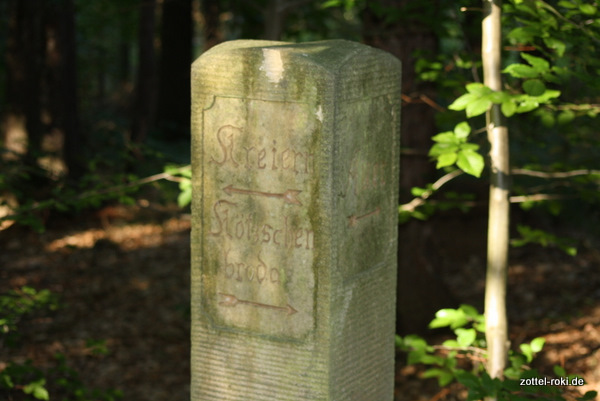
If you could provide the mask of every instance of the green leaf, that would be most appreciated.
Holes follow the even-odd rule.
[[[457,311],[453,309],[443,309],[436,312],[435,317],[429,324],[429,328],[439,328],[448,326],[452,324],[457,318]]]
[[[483,84],[478,82],[473,82],[475,83],[470,83],[466,85],[466,88],[468,92],[476,95],[480,97],[487,95],[493,92],[493,90]]]
[[[476,333],[475,329],[470,329],[458,328],[454,331],[457,335],[457,339],[458,343],[461,347],[468,347],[472,345],[476,338]]]
[[[427,192],[428,192],[428,189],[424,188],[417,187],[413,187],[411,190],[411,192],[412,196],[416,197],[420,197]]]
[[[476,151],[479,149],[479,145],[474,143],[463,143],[462,145],[461,143],[460,149],[465,150],[471,150]]]
[[[538,57],[525,53],[521,53],[521,57],[523,57],[534,69],[540,73],[542,73],[549,70],[550,66],[549,62],[542,58]]]
[[[445,132],[436,135],[432,137],[433,141],[440,143],[455,144],[461,143],[460,142],[457,138],[457,136],[453,133],[455,132]]]
[[[598,394],[597,391],[588,391],[581,397],[577,398],[578,401],[590,401],[595,400]]]
[[[321,5],[321,8],[324,9],[332,7],[337,7],[343,4],[341,0],[329,0],[327,1]]]
[[[543,39],[546,46],[551,49],[555,50],[558,56],[561,57],[563,56],[566,50],[566,44],[563,42],[557,39],[552,37],[548,37]]]
[[[536,78],[540,75],[538,71],[534,68],[530,66],[523,64],[511,64],[505,68],[502,72],[507,73],[512,76],[516,78]]]
[[[482,321],[475,324],[473,326],[477,331],[481,333],[485,333],[486,331],[486,329],[485,320],[482,320]]]
[[[545,103],[549,101],[551,99],[556,98],[560,96],[561,92],[557,90],[546,90],[542,95],[534,97],[535,101],[541,103]]]
[[[421,363],[422,359],[425,355],[425,351],[421,350],[413,350],[408,353],[407,360],[407,364],[410,365],[414,364]]]
[[[596,14],[597,8],[590,4],[582,4],[578,6],[580,7],[579,8],[583,14],[592,15]]]
[[[478,318],[482,316],[477,310],[476,308],[471,305],[466,304],[462,304],[459,306],[459,310],[463,311],[467,316],[474,318]]]
[[[431,365],[443,365],[444,361],[444,358],[440,356],[430,355],[423,355],[420,362],[424,364]]]
[[[571,110],[565,110],[559,114],[557,118],[557,120],[558,124],[562,125],[570,123],[575,117],[575,113]]]
[[[467,149],[459,151],[457,159],[457,166],[467,173],[476,177],[480,177],[482,171],[484,167],[484,160],[482,156],[478,153],[472,150]]]
[[[464,139],[468,137],[471,131],[471,128],[468,122],[464,121],[455,126],[454,131],[454,133],[457,138]]]
[[[480,115],[484,113],[489,109],[493,102],[488,98],[484,97],[476,100],[468,104],[466,108],[466,113],[467,117],[474,117]]]
[[[567,376],[566,372],[564,368],[558,365],[555,365],[553,368],[554,374],[559,377],[565,377]]]
[[[457,381],[462,384],[469,389],[475,389],[480,387],[481,385],[480,380],[478,377],[471,373],[467,371],[457,371],[456,374]]]
[[[523,89],[528,95],[533,96],[540,96],[545,93],[546,89],[545,85],[541,80],[537,79],[532,79],[525,81],[523,84]]]
[[[494,91],[494,92],[487,95],[487,98],[496,104],[500,104],[505,101],[509,100],[511,97],[509,93],[502,91]]]
[[[534,99],[535,98],[527,97],[522,101],[518,104],[516,112],[519,113],[523,113],[531,111],[535,109],[539,106],[539,102]]]
[[[508,39],[512,39],[517,42],[522,43],[529,43],[533,41],[537,34],[537,29],[530,27],[518,27],[509,32],[507,36]]]
[[[467,106],[469,104],[478,98],[476,95],[469,93],[463,95],[456,99],[453,103],[448,106],[449,109],[457,111],[464,110]]]
[[[39,380],[32,382],[27,385],[23,386],[23,391],[27,394],[32,394],[36,399],[45,400],[49,400],[49,393],[44,387],[46,380],[43,378],[39,379]]]
[[[14,383],[12,380],[11,376],[5,373],[5,371],[1,371],[3,372],[0,372],[0,386],[6,388],[10,389],[14,387]]]
[[[453,329],[466,325],[469,321],[469,320],[463,311],[458,309],[443,309],[436,312],[435,319],[432,320],[429,325],[430,328],[437,328],[449,326]]]
[[[533,358],[533,353],[530,344],[525,344],[527,343],[523,344],[520,344],[520,348],[522,353],[523,353],[526,358],[528,363],[530,363],[531,362]]]
[[[499,389],[502,385],[501,381],[497,378],[492,379],[486,372],[482,372],[482,378],[481,383],[483,388],[486,393],[487,394],[493,397],[495,397]]]
[[[449,166],[453,165],[456,161],[457,159],[457,154],[455,153],[442,153],[444,154],[439,155],[437,161],[436,168],[438,169]]]
[[[191,202],[192,196],[192,191],[191,187],[179,193],[177,200],[179,207],[182,208],[186,206]]]
[[[429,156],[436,158],[443,154],[450,153],[455,153],[459,150],[459,146],[455,144],[439,143],[435,143],[432,147],[429,152]]]
[[[460,347],[459,343],[455,340],[451,339],[444,341],[442,345],[446,347],[452,348],[456,348]]]
[[[413,349],[422,350],[425,352],[429,347],[426,341],[422,338],[416,335],[408,335],[404,337],[404,343],[406,347]]]
[[[422,373],[422,378],[428,378],[437,377],[439,385],[443,387],[450,383],[454,378],[453,374],[447,370],[436,368],[431,368]]]
[[[546,127],[553,127],[555,124],[556,120],[553,112],[548,110],[542,109],[540,108],[538,111],[537,115],[538,115],[542,124]]]
[[[530,344],[531,344],[531,350],[535,353],[537,353],[541,351],[545,343],[545,339],[542,337],[538,337],[534,339],[533,339]]]
[[[558,2],[558,5],[563,7],[565,8],[572,9],[577,7],[577,5],[571,0],[562,0]]]
[[[507,117],[510,117],[516,113],[517,107],[517,106],[513,99],[502,102],[501,106],[501,110],[503,114]]]
[[[526,358],[521,354],[513,354],[509,356],[509,359],[512,367],[520,372],[520,368],[526,363]]]

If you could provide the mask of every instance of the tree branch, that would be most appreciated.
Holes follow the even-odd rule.
[[[575,170],[567,172],[545,172],[537,171],[526,169],[512,169],[510,174],[519,175],[525,175],[543,178],[567,178],[576,176],[597,174],[600,175],[600,170],[595,170],[585,169]]]
[[[522,203],[530,201],[538,201],[553,200],[560,199],[573,198],[574,196],[561,195],[553,194],[535,194],[533,195],[511,196],[509,199],[510,203]]]
[[[450,181],[464,173],[462,170],[456,170],[443,176],[431,185],[431,189],[426,191],[420,196],[413,199],[409,202],[405,204],[399,206],[399,210],[403,212],[414,212],[416,208],[424,204],[427,199],[436,191],[444,185]]]

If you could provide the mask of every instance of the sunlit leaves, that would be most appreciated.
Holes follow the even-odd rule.
[[[597,10],[595,6],[591,4],[580,4],[579,6],[579,10],[583,13],[589,16],[592,16],[596,14]]]
[[[467,117],[473,117],[485,113],[493,103],[490,97],[493,92],[490,88],[480,83],[471,83],[466,85],[467,93],[456,99],[448,108],[452,110],[466,110]]]
[[[453,329],[461,328],[471,322],[476,323],[483,323],[483,315],[480,315],[474,307],[470,305],[463,304],[457,309],[442,309],[437,312],[434,319],[430,322],[429,327],[434,328],[449,327]],[[476,326],[477,331],[481,331],[479,326]]]
[[[525,343],[520,345],[521,351],[526,358],[527,362],[530,363],[533,359],[533,355],[541,351],[545,343],[545,339],[541,337],[533,339],[530,344]]]
[[[468,122],[462,122],[457,124],[453,131],[444,132],[437,135],[432,138],[435,143],[428,154],[437,160],[436,168],[444,168],[455,164],[463,171],[474,176],[479,177],[484,167],[484,159],[477,151],[478,145],[466,142],[471,130]]]
[[[43,378],[32,382],[28,384],[23,387],[23,392],[26,394],[31,394],[35,398],[41,400],[50,400],[49,394],[46,388],[44,387],[46,382],[47,381]]]
[[[541,245],[545,247],[550,246],[556,246],[566,253],[571,256],[576,256],[577,252],[577,249],[574,245],[572,240],[565,238],[560,238],[552,234],[542,230],[536,229],[523,225],[518,225],[517,229],[521,237],[511,240],[511,245],[514,247],[519,247],[533,243]]]
[[[177,200],[178,206],[182,208],[186,206],[191,203],[192,197],[191,166],[189,165],[181,167],[167,165],[165,168],[165,174],[171,175],[172,179],[179,182],[179,186],[180,192],[178,195]]]
[[[517,109],[517,104],[513,101],[506,101],[501,103],[501,111],[506,117],[510,117],[516,113]]]
[[[478,177],[480,176],[485,164],[483,158],[480,154],[473,150],[468,149],[464,149],[457,153],[457,166],[462,170],[471,175]]]
[[[526,65],[522,64],[511,64],[503,70],[503,72],[509,74],[514,77],[519,78],[535,78],[539,76],[539,72],[531,66]]]

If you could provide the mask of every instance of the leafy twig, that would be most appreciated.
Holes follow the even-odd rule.
[[[430,189],[426,191],[420,196],[413,199],[408,203],[399,206],[399,210],[403,212],[414,212],[416,208],[424,204],[427,198],[428,198],[436,191],[448,182],[464,173],[462,170],[456,170],[443,176],[434,183],[432,184]]]

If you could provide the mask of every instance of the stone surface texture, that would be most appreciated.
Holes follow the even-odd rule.
[[[389,54],[360,44],[339,40],[298,44],[245,40],[224,43],[206,52],[192,65],[192,158],[193,174],[192,239],[192,401],[217,400],[230,401],[333,401],[391,401],[393,397],[399,143],[400,93],[400,62]]]

